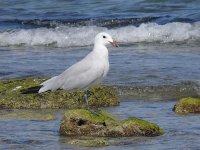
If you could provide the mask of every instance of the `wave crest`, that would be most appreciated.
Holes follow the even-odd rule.
[[[89,26],[75,27],[61,26],[54,28],[46,28],[28,29],[24,29],[5,31],[0,32],[0,46],[9,46],[18,45],[34,46],[38,45],[43,46],[68,47],[75,46],[85,46],[93,44],[93,40],[96,34],[103,31],[111,34],[114,38],[120,42],[125,43],[145,42],[149,43],[156,42],[164,43],[175,42],[196,42],[200,41],[200,22],[192,23],[194,24],[188,23],[181,23],[175,22],[173,23],[169,23],[164,25],[160,25],[153,23],[142,24],[138,27],[134,26],[129,26],[111,29],[105,27]]]

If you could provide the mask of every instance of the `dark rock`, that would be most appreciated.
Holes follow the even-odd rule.
[[[87,136],[108,137],[118,137],[139,136],[157,136],[163,134],[163,129],[162,129],[157,125],[141,119],[135,118],[130,118],[119,122],[115,120],[111,117],[112,115],[105,112],[101,112],[97,114],[95,114],[87,110],[82,109],[79,109],[75,110],[70,110],[66,112],[62,120],[60,127],[60,133],[61,135],[70,136]]]

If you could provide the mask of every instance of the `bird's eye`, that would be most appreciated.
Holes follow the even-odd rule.
[[[103,38],[106,38],[106,36],[103,36]]]

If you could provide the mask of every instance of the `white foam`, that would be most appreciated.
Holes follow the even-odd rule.
[[[200,22],[198,22],[193,24],[187,23],[170,23],[163,25],[159,25],[155,23],[143,24],[142,24],[138,27],[130,26],[117,29],[117,33],[118,35],[119,41],[126,42],[131,42],[129,43],[138,42],[160,42],[164,43],[173,42],[195,41],[199,41],[200,39]],[[115,30],[111,32],[116,35]]]
[[[131,26],[122,27],[114,29],[109,29],[102,27],[93,26],[77,27],[73,27],[61,26],[54,29],[50,28],[24,29],[0,32],[0,46],[24,45],[29,46],[33,46],[37,45],[46,46],[52,45],[58,47],[84,46],[91,45],[93,44],[93,40],[96,34],[102,31],[110,33],[114,38],[120,42],[128,43],[141,42],[160,42],[164,43],[173,42],[181,42],[196,41],[200,41],[200,21],[192,24],[188,23],[170,23],[163,25],[159,25],[155,23],[141,24],[139,27]]]

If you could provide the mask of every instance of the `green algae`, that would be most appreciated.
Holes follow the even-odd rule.
[[[164,134],[164,130],[154,123],[149,122],[142,119],[136,118],[130,118],[125,120],[119,123],[121,124],[121,125],[127,129],[125,130],[132,130],[133,125],[135,127],[137,127],[137,131],[138,131],[144,135],[145,136],[155,136],[159,135]],[[136,132],[135,134],[137,134]]]
[[[90,106],[98,107],[103,106],[117,106],[115,105],[119,103],[119,100],[118,100],[116,95],[118,95],[116,91],[111,88],[108,87],[104,85],[98,84],[96,86],[92,86],[90,87],[88,92],[89,94],[88,102],[90,103]],[[98,100],[98,104],[97,102]]]
[[[175,105],[173,109],[176,113],[184,114],[185,113],[200,113],[200,98],[195,98],[187,97],[189,98],[184,98],[178,101]]]
[[[59,90],[55,92],[47,92],[40,94],[37,93],[37,91],[33,93],[28,94],[24,94],[23,90],[24,91],[25,91],[30,88],[34,87],[38,87],[42,82],[46,80],[46,78],[24,78],[22,79],[18,79],[0,80],[0,108],[14,108],[19,109],[30,108],[34,109],[43,108],[82,108],[86,107],[86,104],[83,97],[84,97],[84,91],[68,92],[63,90]],[[88,98],[89,106],[94,107],[99,107],[114,106],[119,105],[119,100],[116,93],[110,88],[106,86],[102,85],[95,85],[97,86],[90,87],[88,91]]]
[[[89,147],[95,147],[104,146],[108,146],[109,144],[109,142],[107,140],[99,138],[94,138],[96,139],[74,139],[69,141],[68,143],[74,145],[82,146]]]
[[[23,112],[19,111],[21,112],[12,112],[1,114],[0,115],[0,119],[10,119],[25,120],[43,120],[47,121],[50,120],[55,120],[55,116],[53,114],[49,113],[39,113],[33,112],[21,111]]]
[[[162,129],[157,125],[141,119],[135,118],[130,118],[119,122],[115,120],[106,112],[93,113],[87,110],[81,109],[78,109],[74,110],[70,110],[65,113],[60,126],[60,133],[61,135],[70,136],[80,136],[84,135],[87,136],[108,137],[113,137],[144,136],[156,136],[160,135],[164,133],[163,129]]]

